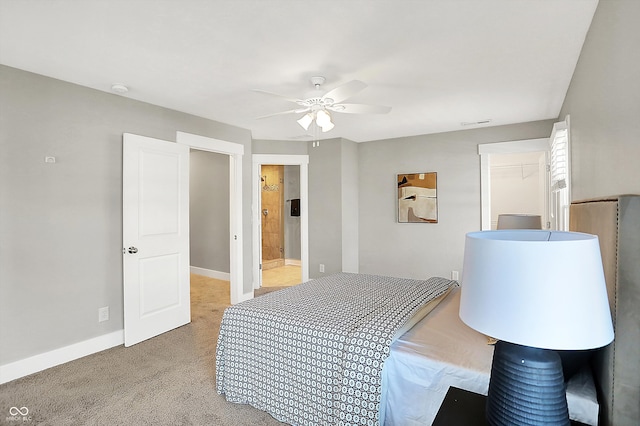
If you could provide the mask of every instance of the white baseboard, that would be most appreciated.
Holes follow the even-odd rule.
[[[301,266],[301,260],[297,259],[285,259],[285,265]]]
[[[205,276],[211,278],[228,281],[230,281],[230,273],[217,271],[203,268],[191,266],[189,271],[194,274]]]
[[[74,360],[117,346],[124,344],[124,330],[120,330],[97,337],[64,347],[7,364],[0,365],[0,384],[6,383],[13,380]]]

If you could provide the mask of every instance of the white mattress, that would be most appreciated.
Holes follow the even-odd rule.
[[[458,317],[460,289],[456,288],[428,315],[392,344],[390,355],[385,362],[382,374],[382,397],[380,407],[380,424],[387,426],[431,425],[449,387],[453,386],[486,395],[488,388],[494,346],[487,344],[487,337],[466,326]],[[598,406],[595,387],[591,375],[586,371],[573,377],[567,388],[567,400],[571,419],[597,426]]]

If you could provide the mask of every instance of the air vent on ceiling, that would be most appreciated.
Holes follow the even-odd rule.
[[[123,84],[119,83],[114,83],[111,87],[112,91],[119,94],[124,94],[128,92],[129,91],[128,87]]]
[[[485,120],[481,120],[473,122],[461,122],[461,126],[467,126],[482,125],[490,123],[493,120],[489,119],[483,119]]]

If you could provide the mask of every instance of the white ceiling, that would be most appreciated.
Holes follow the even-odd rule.
[[[357,78],[369,86],[346,102],[392,106],[392,112],[386,115],[334,114],[335,128],[320,138],[342,137],[357,142],[474,128],[460,123],[492,119],[488,126],[557,118],[598,0],[143,0],[0,0],[0,63],[17,68],[109,92],[113,83],[124,83],[131,90],[124,96],[252,130],[253,139],[310,140],[295,121],[299,115],[284,115],[256,121],[256,117],[297,107],[292,102],[251,91],[257,88],[299,99],[312,89],[308,79],[315,75],[326,76],[326,91]]]

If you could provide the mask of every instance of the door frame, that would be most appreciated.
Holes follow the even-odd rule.
[[[242,201],[242,163],[244,152],[244,145],[208,137],[177,131],[176,140],[178,144],[186,145],[193,149],[229,155],[229,165],[230,235],[230,294],[231,304],[236,304],[253,297],[253,292],[244,293],[243,286],[243,264]]]
[[[308,171],[309,155],[252,154],[252,156],[252,166],[253,170],[252,179],[252,190],[253,194],[252,213],[253,253],[253,263],[252,267],[253,275],[253,289],[259,289],[262,283],[261,278],[262,276],[260,267],[261,263],[261,193],[260,169],[262,165],[298,165],[300,174],[300,190],[301,256],[301,264],[302,282],[309,281],[309,260],[308,237]]]
[[[547,158],[550,152],[549,139],[547,138],[532,139],[482,144],[478,144],[478,153],[480,156],[481,167],[481,230],[491,230],[491,205],[490,164],[490,155],[495,154],[506,154],[530,152],[546,152]],[[545,211],[548,211],[548,206],[545,206]],[[544,178],[548,181],[548,177]],[[548,200],[547,196],[544,200]],[[547,181],[547,188],[549,186]]]

